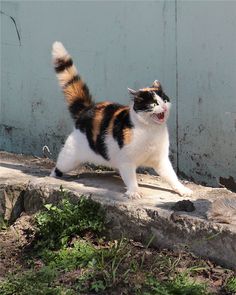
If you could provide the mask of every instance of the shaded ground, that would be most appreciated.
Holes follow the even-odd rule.
[[[230,291],[228,287],[229,282],[235,275],[232,270],[225,269],[213,263],[209,260],[204,260],[184,251],[177,253],[166,249],[162,250],[154,249],[140,243],[129,240],[121,243],[116,254],[120,250],[120,255],[111,256],[111,263],[108,261],[105,267],[94,274],[94,278],[87,277],[87,281],[83,281],[84,291],[77,293],[76,288],[78,288],[78,277],[87,271],[86,267],[78,267],[66,269],[61,269],[59,276],[57,276],[54,283],[57,287],[53,293],[53,284],[49,282],[50,293],[44,283],[45,293],[40,293],[36,285],[34,294],[104,294],[110,295],[135,294],[197,294],[235,294],[236,290]],[[32,225],[33,217],[26,215],[22,215],[10,228],[1,230],[0,235],[0,281],[5,279],[10,274],[20,274],[30,269],[31,273],[30,280],[32,280],[32,274],[36,275],[36,281],[39,272],[45,268],[45,262],[36,256],[31,245],[35,238],[34,235],[35,229]],[[99,242],[93,235],[87,234],[82,239],[90,243],[97,249],[108,249],[121,241],[110,240],[112,241],[102,240]],[[114,280],[108,276],[108,282],[104,283],[105,272],[108,271],[112,272],[112,264],[118,267],[114,276]],[[167,291],[163,289],[166,284],[170,287],[167,288],[180,288],[176,291]],[[74,237],[71,245],[72,249],[76,241],[81,239],[81,237]],[[188,287],[183,287],[193,281],[195,285]],[[114,257],[118,257],[120,262],[115,262]],[[13,293],[16,295],[28,293]],[[201,287],[198,291],[198,283]],[[160,281],[164,286],[160,285]]]

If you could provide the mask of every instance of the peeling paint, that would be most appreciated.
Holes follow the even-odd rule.
[[[4,131],[9,135],[11,135],[13,130],[15,129],[19,129],[17,128],[16,127],[4,124],[0,124],[0,128],[1,126],[3,130]]]
[[[38,111],[39,108],[42,107],[42,103],[43,105],[42,101],[33,101],[31,104],[31,112],[33,113],[37,111]],[[43,113],[42,109],[41,112],[42,113]]]

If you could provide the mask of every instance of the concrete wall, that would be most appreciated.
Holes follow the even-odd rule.
[[[212,185],[218,185],[220,176],[223,184],[231,175],[236,181],[236,29],[236,1],[178,1],[177,8],[177,45],[178,53],[177,57],[178,75],[178,126],[179,160],[179,169],[185,174],[190,175],[196,180]],[[236,184],[231,179],[231,185],[236,192]]]
[[[155,79],[159,79],[172,99],[172,111],[169,124],[171,136],[173,159],[179,170],[183,174],[212,185],[217,185],[220,176],[224,178],[231,176],[236,179],[236,103],[235,96],[236,42],[235,33],[236,21],[235,14],[236,2],[226,1],[83,1],[51,1],[17,1],[9,2],[1,2],[1,83],[0,110],[0,149],[21,153],[42,155],[42,145],[48,145],[55,156],[72,126],[70,118],[66,108],[52,68],[50,52],[52,42],[56,40],[62,41],[74,58],[80,72],[87,82],[97,101],[108,99],[128,104],[127,87],[136,88],[148,85]]]

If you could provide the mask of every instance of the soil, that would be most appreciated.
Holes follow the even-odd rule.
[[[186,252],[176,253],[167,249],[161,250],[149,248],[145,248],[140,242],[130,241],[130,246],[132,250],[132,255],[136,257],[140,261],[145,254],[145,268],[148,269],[152,266],[154,257],[161,256],[165,256],[169,259],[176,259],[178,262],[177,271],[181,272],[194,265],[197,266],[203,266],[201,271],[201,267],[199,269],[194,276],[194,279],[199,282],[207,283],[209,287],[209,291],[213,292],[213,294],[236,294],[234,293],[227,293],[224,288],[227,280],[235,274],[232,270],[226,269],[209,261],[197,257],[192,254]],[[15,223],[8,228],[0,231],[0,280],[4,280],[7,275],[11,273],[17,273],[29,269],[26,257],[28,257],[30,249],[29,247],[34,237],[33,217],[28,215],[23,214]],[[64,273],[63,280],[63,284],[70,285],[73,281],[77,271]],[[142,281],[142,274],[141,272],[134,275],[133,279],[133,283]],[[118,295],[123,294],[123,290],[122,282],[114,294]],[[167,270],[164,270],[160,279],[163,280],[168,275]],[[158,274],[160,275],[160,270],[158,270]]]
[[[0,230],[0,280],[4,279],[9,273],[16,273],[19,269],[23,270],[27,268],[24,258],[24,250],[30,243],[33,238],[34,234],[34,230],[32,224],[32,217],[28,215],[22,215],[15,223],[5,230]]]

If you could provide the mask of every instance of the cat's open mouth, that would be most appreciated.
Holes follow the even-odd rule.
[[[160,112],[162,113],[154,113],[151,115],[151,119],[152,118],[154,122],[159,123],[163,123],[165,120],[165,112]]]

